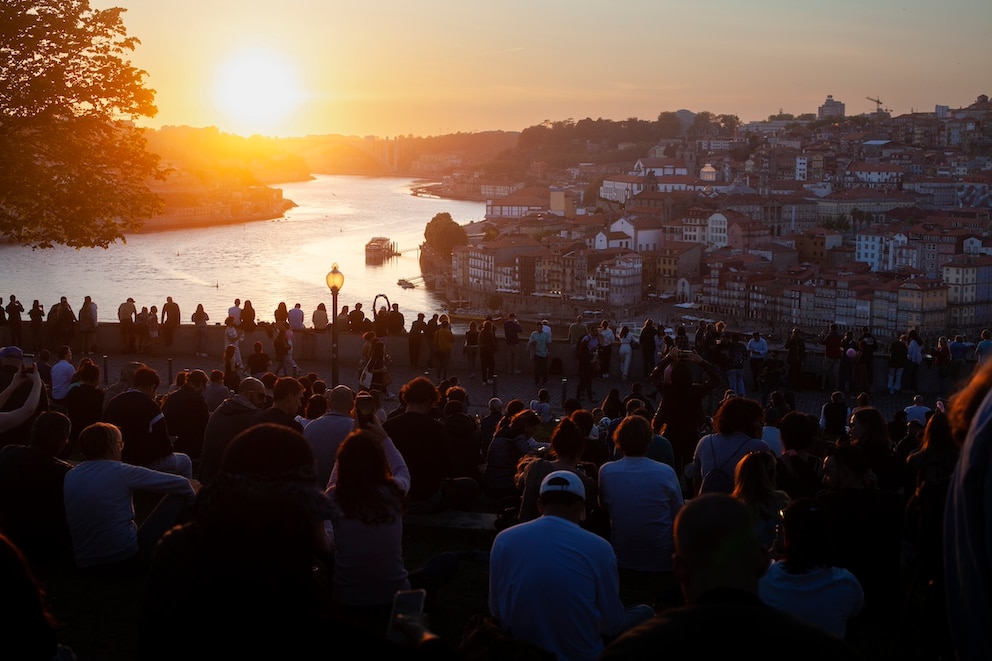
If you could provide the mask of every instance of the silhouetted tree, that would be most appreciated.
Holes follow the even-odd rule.
[[[144,87],[145,72],[132,66],[126,56],[139,42],[128,35],[122,20],[123,9],[91,10],[88,0],[13,0],[0,4],[0,163],[0,233],[19,244],[45,248],[58,244],[104,247],[122,238],[161,208],[161,201],[147,186],[148,178],[165,176],[156,156],[146,151],[143,131],[130,123],[138,117],[155,115],[154,91]]]
[[[463,227],[455,222],[449,212],[442,212],[435,215],[425,228],[425,241],[440,255],[450,257],[455,246],[468,245],[468,237]]]

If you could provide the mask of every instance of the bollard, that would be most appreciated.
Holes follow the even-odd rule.
[[[568,378],[561,378],[561,388],[562,386],[561,394],[562,408],[564,405],[564,403],[567,398],[567,388]]]
[[[168,379],[167,384],[171,385],[173,382],[173,360],[170,356],[167,360],[168,370]]]
[[[109,383],[108,354],[103,354],[102,359],[103,357],[103,370],[104,384],[108,385]]]
[[[491,374],[492,393],[491,397],[498,397],[498,391],[497,387],[498,375],[496,374]]]

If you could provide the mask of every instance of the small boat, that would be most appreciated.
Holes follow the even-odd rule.
[[[397,282],[398,285],[405,289],[415,288],[416,286],[415,284],[406,279],[401,278]]]
[[[366,261],[375,261],[380,262],[399,254],[395,242],[393,242],[387,237],[374,237],[365,245]]]

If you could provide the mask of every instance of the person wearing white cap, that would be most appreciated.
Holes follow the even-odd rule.
[[[579,526],[585,515],[585,488],[578,475],[568,470],[550,472],[541,483],[538,502],[539,518],[507,528],[496,536],[490,554],[489,593],[488,604],[491,615],[512,639],[532,645],[554,654],[560,660],[596,660],[607,642],[629,628],[653,616],[652,606],[639,605],[626,609],[620,599],[616,556],[607,540]]]

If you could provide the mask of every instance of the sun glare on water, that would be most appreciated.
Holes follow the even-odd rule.
[[[303,93],[299,85],[295,69],[288,59],[277,53],[263,50],[252,50],[239,53],[222,63],[217,72],[213,95],[215,104],[225,118],[222,128],[242,135],[261,134],[286,134],[286,121],[303,101]]]

